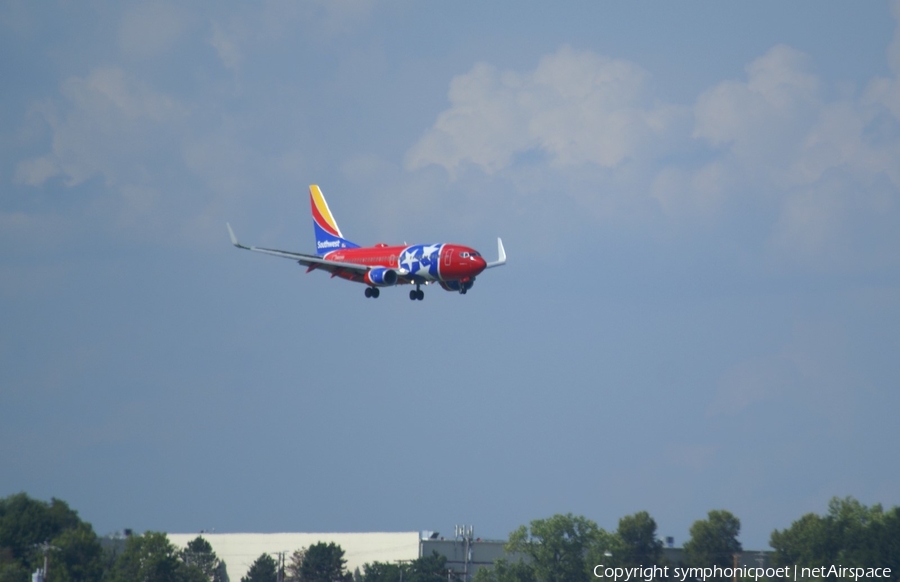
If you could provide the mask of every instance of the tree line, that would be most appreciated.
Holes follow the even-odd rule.
[[[690,540],[684,544],[681,561],[676,564],[668,562],[664,556],[662,540],[657,539],[655,520],[645,511],[620,518],[617,531],[607,532],[588,519],[570,514],[535,520],[511,533],[505,548],[508,557],[496,561],[493,568],[478,570],[474,582],[571,582],[597,580],[594,570],[596,566],[629,568],[659,566],[702,568],[718,566],[724,569],[734,565],[735,556],[743,551],[739,540],[740,520],[728,511],[714,510],[690,527]],[[806,514],[784,530],[774,530],[770,537],[772,566],[816,567],[834,565],[859,568],[890,568],[892,581],[900,580],[900,506],[887,511],[879,504],[867,507],[851,497],[831,499],[826,515]]]
[[[125,543],[104,548],[92,527],[62,500],[40,501],[21,493],[0,499],[0,582],[31,582],[31,573],[49,563],[47,582],[230,582],[225,562],[218,558],[208,541],[199,536],[178,550],[162,532],[151,532],[127,537]],[[616,531],[608,532],[589,519],[569,514],[535,520],[511,532],[506,547],[507,557],[477,571],[473,582],[575,582],[595,579],[593,569],[598,563],[610,567],[667,566],[662,543],[657,537],[655,520],[644,511],[620,518]],[[889,567],[894,581],[900,572],[900,507],[884,510],[880,504],[868,507],[849,497],[831,499],[826,515],[806,514],[783,530],[774,530],[770,539],[773,565],[819,566],[838,563],[846,567]],[[403,563],[370,562],[352,573],[347,571],[343,548],[336,544],[323,542],[295,551],[283,568],[267,553],[257,558],[240,582],[428,582],[459,581],[448,569],[446,557],[434,554]],[[739,519],[728,511],[716,509],[690,527],[690,539],[683,547],[683,567],[732,566],[733,555],[742,551]]]
[[[434,553],[430,556],[396,564],[377,562],[368,563],[351,574],[345,569],[344,550],[337,544],[320,542],[307,548],[295,551],[292,555],[289,563],[279,577],[279,566],[273,557],[264,553],[252,564],[247,576],[242,578],[240,582],[277,582],[281,580],[288,582],[440,582],[448,580],[447,558]],[[450,574],[449,581],[458,582],[457,576]]]
[[[0,582],[30,582],[32,573],[44,566],[46,557],[48,582],[230,582],[225,562],[218,558],[208,541],[200,535],[179,550],[168,539],[165,533],[155,532],[127,536],[123,543],[103,545],[90,524],[84,521],[63,501],[54,498],[49,502],[32,499],[25,492],[0,499]],[[400,564],[374,562],[363,566],[362,572],[348,573],[343,549],[335,543],[321,542],[294,552],[283,570],[270,554],[261,554],[239,582],[393,582],[400,579],[409,582],[442,582],[448,579],[446,558],[435,554]]]
[[[663,542],[657,538],[657,524],[647,511],[642,511],[619,519],[617,531],[608,532],[587,518],[570,514],[535,520],[511,533],[505,548],[508,557],[496,561],[492,569],[480,569],[474,578],[474,582],[575,582],[583,580],[597,580],[593,570],[598,566],[617,568],[664,566],[670,565],[664,557]],[[715,510],[708,513],[707,519],[695,522],[690,529],[691,538],[684,546],[685,566],[732,566],[733,555],[743,550],[738,538],[741,522],[728,511]]]

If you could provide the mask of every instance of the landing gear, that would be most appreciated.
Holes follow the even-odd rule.
[[[418,283],[415,290],[411,290],[409,294],[410,300],[418,300],[420,301],[424,299],[424,291],[421,290]]]
[[[371,297],[372,298],[378,298],[380,294],[380,290],[378,288],[374,287],[366,287],[365,291],[364,293],[367,298]]]

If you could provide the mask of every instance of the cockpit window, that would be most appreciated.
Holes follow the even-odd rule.
[[[461,252],[460,255],[461,258],[468,258],[470,255],[470,253],[468,252]]]

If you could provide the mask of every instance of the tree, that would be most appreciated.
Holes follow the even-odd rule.
[[[531,565],[520,561],[511,562],[505,559],[499,559],[494,562],[493,568],[482,568],[477,571],[474,577],[474,582],[537,582],[534,569]]]
[[[300,551],[294,553],[292,557],[291,572],[298,582],[352,582],[352,576],[345,568],[344,550],[338,545],[333,542],[328,543],[320,542]],[[294,559],[294,555],[299,557],[298,564]]]
[[[511,533],[506,548],[507,552],[519,553],[528,558],[527,566],[533,570],[533,579],[539,582],[573,582],[592,579],[592,567],[589,556],[601,554],[608,548],[611,540],[609,534],[600,528],[592,521],[580,516],[558,514],[546,519],[532,521],[529,528],[523,526]],[[516,570],[516,576],[529,576],[526,568],[521,567]]]
[[[619,521],[618,527],[611,552],[612,556],[609,563],[618,566],[631,567],[645,565],[659,565],[663,560],[663,542],[656,538],[657,525],[654,519],[644,510],[633,515],[622,517]]]
[[[227,567],[225,561],[220,559],[217,567],[213,576],[213,582],[230,582],[230,578],[227,572]]]
[[[431,556],[424,556],[406,563],[394,564],[379,562],[368,563],[364,565],[362,575],[357,578],[362,582],[396,582],[401,579],[405,582],[444,582],[448,580],[448,573],[447,558],[433,551]],[[457,580],[458,576],[451,574],[451,580]]]
[[[103,575],[104,565],[102,548],[96,535],[90,525],[82,522],[78,527],[66,530],[51,541],[52,545],[59,549],[51,556],[50,579],[54,582],[77,582],[100,581]]]
[[[36,558],[35,545],[53,540],[65,530],[77,527],[82,523],[76,512],[70,509],[66,503],[55,498],[48,503],[32,499],[23,492],[0,500],[0,548],[7,550],[9,558],[23,564]]]
[[[401,564],[394,564],[376,561],[364,564],[362,573],[358,582],[397,582],[398,580],[405,579],[402,574],[406,573],[401,570]]]
[[[443,582],[450,579],[454,580],[457,578],[454,574],[448,579],[448,569],[446,556],[441,555],[434,551],[431,556],[423,556],[413,561],[408,564],[404,564],[406,572],[403,578],[404,582]]]
[[[778,565],[792,565],[809,566],[813,564],[829,562],[837,553],[837,547],[828,530],[828,525],[826,520],[817,515],[809,513],[792,523],[791,527],[782,531],[774,530],[770,537],[770,545],[775,551],[773,558],[773,562]]]
[[[708,512],[707,520],[697,520],[690,528],[690,540],[684,544],[684,550],[688,566],[701,567],[719,566],[725,568],[733,565],[733,555],[742,551],[742,547],[737,538],[740,531],[740,523],[739,519],[726,510],[715,510]]]
[[[832,550],[836,551],[835,559],[844,566],[855,567],[869,567],[876,563],[891,567],[894,572],[900,564],[900,558],[897,553],[898,543],[896,537],[891,537],[897,533],[898,508],[885,513],[880,503],[867,507],[850,496],[843,499],[833,498],[829,504],[829,512],[825,519],[827,536]]]
[[[0,582],[30,582],[30,573],[28,569],[17,562],[4,558],[0,558]]]
[[[866,565],[878,563],[890,568],[895,574],[900,571],[900,507],[895,506],[890,510],[884,513],[882,517],[871,525],[870,529],[868,546],[873,553],[867,558]]]
[[[207,578],[211,582],[216,581],[217,573],[221,568],[221,563],[209,542],[200,536],[188,543],[185,549],[180,552],[180,556],[183,562],[189,565],[197,567]]]
[[[299,582],[301,574],[302,563],[306,552],[304,547],[293,552],[291,556],[290,561],[286,567],[287,574],[286,578],[287,582]]]
[[[188,565],[180,559],[179,554],[163,532],[146,532],[145,535],[129,536],[124,550],[115,562],[106,582],[209,582],[201,570],[192,565]]]
[[[90,524],[82,521],[75,512],[63,501],[53,498],[49,503],[32,499],[23,492],[0,500],[0,582],[28,582],[31,572],[43,565],[43,555],[36,545],[48,542],[53,548],[49,556],[51,580],[61,582],[77,581],[98,582],[103,574],[102,548]]]
[[[241,578],[241,582],[277,582],[277,572],[276,563],[273,557],[264,553],[255,560],[248,571],[246,576]]]
[[[868,508],[851,497],[843,498],[832,498],[827,515],[806,514],[783,531],[774,530],[770,538],[770,544],[775,551],[773,561],[779,565],[797,565],[810,567],[823,563],[838,563],[848,567],[871,567],[872,563],[897,571],[900,567],[900,508],[895,507],[885,513],[880,503]]]

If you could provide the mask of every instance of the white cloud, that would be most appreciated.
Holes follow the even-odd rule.
[[[776,223],[771,243],[776,250],[789,253],[794,258],[813,259],[827,249],[835,253],[842,253],[840,245],[830,244],[837,235],[844,209],[841,194],[809,190],[788,195],[783,203],[779,217]],[[831,259],[841,258],[846,263],[847,257],[838,257],[832,254]]]
[[[95,69],[85,78],[72,77],[64,83],[62,92],[72,103],[78,109],[97,118],[113,121],[115,116],[122,116],[127,119],[145,118],[158,122],[169,120],[177,110],[173,100],[167,96],[154,91],[149,87],[130,77],[121,68],[112,67]]]
[[[778,45],[746,67],[747,81],[724,81],[700,95],[694,108],[695,122],[694,137],[703,139],[715,146],[725,146],[742,164],[755,166],[753,170],[779,182],[785,181],[783,160],[795,156],[804,131],[820,106],[818,79],[808,71],[809,64],[806,56],[790,47]]]
[[[218,23],[213,22],[210,43],[216,51],[219,58],[225,67],[233,71],[238,71],[243,63],[243,56],[238,41],[237,34],[231,31],[227,31]]]
[[[92,69],[85,77],[69,77],[61,85],[59,97],[31,107],[32,114],[41,116],[49,129],[49,152],[17,162],[14,179],[16,183],[42,188],[50,178],[59,177],[66,188],[73,188],[98,177],[103,186],[82,191],[77,204],[96,218],[101,218],[106,226],[135,235],[141,232],[152,232],[159,237],[170,236],[171,228],[167,225],[175,208],[185,212],[180,198],[174,195],[183,187],[179,184],[172,187],[171,178],[185,169],[180,159],[181,145],[187,130],[187,109],[170,96],[159,92],[117,67]],[[164,213],[160,202],[164,192],[168,198]]]
[[[468,74],[455,78],[451,83],[450,91],[451,109],[440,114],[434,126],[407,154],[407,166],[414,169],[433,163],[443,166],[452,172],[464,161],[476,164],[489,173],[509,165],[514,153],[537,145],[528,134],[523,113],[515,107],[517,78],[514,74],[500,76],[494,67],[484,64],[477,64]]]
[[[900,120],[900,0],[894,0],[892,4],[892,13],[898,24],[891,42],[887,50],[887,60],[889,68],[893,76],[888,78],[874,79],[868,88],[865,102],[876,103],[888,109],[895,118]]]
[[[127,11],[122,20],[118,33],[119,46],[125,54],[132,57],[145,58],[155,57],[172,49],[184,33],[187,27],[186,17],[176,5],[165,2],[144,2],[135,4]]]
[[[367,20],[376,4],[371,0],[312,0],[301,2],[290,0],[268,0],[264,5],[261,16],[263,27],[267,34],[278,36],[285,34],[296,34],[296,23],[305,27],[304,33],[323,38],[328,38],[351,32]]]
[[[43,214],[14,211],[12,212],[0,212],[0,247],[8,250],[18,256],[39,255],[56,246],[74,234],[76,225],[67,217],[49,213]],[[14,278],[0,276],[5,288],[20,288],[19,282]],[[11,267],[12,271],[19,267]]]
[[[55,160],[47,156],[40,157],[20,162],[17,166],[15,174],[15,182],[28,185],[35,186],[41,185],[48,179],[59,174],[61,169]]]
[[[63,175],[68,185],[76,185],[97,174],[102,174],[108,184],[128,179],[127,175],[142,164],[141,155],[147,155],[160,131],[174,126],[184,115],[184,109],[171,98],[154,90],[126,74],[121,68],[111,67],[94,69],[85,77],[71,77],[62,84],[62,100],[54,106],[43,106],[42,112],[52,131],[52,150],[50,154],[24,160],[17,165],[16,178],[18,182],[38,186],[52,176]]]
[[[473,172],[506,182],[516,193],[548,192],[567,197],[586,210],[583,221],[609,220],[654,228],[660,215],[672,225],[726,227],[747,222],[747,209],[768,223],[733,230],[760,239],[738,243],[766,249],[777,262],[819,268],[856,268],[861,257],[889,256],[871,245],[891,246],[899,236],[885,224],[882,238],[863,232],[864,226],[900,214],[900,125],[900,78],[874,79],[859,97],[845,90],[838,99],[829,99],[829,86],[813,72],[812,59],[794,48],[779,44],[745,66],[745,78],[721,81],[700,94],[694,103],[691,129],[687,110],[649,95],[648,74],[636,64],[566,47],[542,58],[531,72],[504,71],[483,62],[451,81],[448,96],[450,105],[406,154],[405,168],[415,171],[434,164],[447,170],[451,180],[474,180]],[[900,27],[888,52],[891,67],[900,54]]]
[[[679,112],[674,107],[644,105],[647,73],[632,63],[565,47],[558,51],[541,59],[534,71],[522,74],[510,71],[500,71],[487,64],[477,64],[469,73],[453,78],[449,92],[450,108],[439,115],[434,125],[407,154],[406,167],[415,169],[434,164],[442,166],[452,174],[463,164],[473,164],[490,174],[511,166],[516,157],[533,151],[547,157],[553,167],[593,164],[608,168],[617,167],[670,129]]]
[[[900,86],[897,79],[875,79],[859,99],[852,96],[827,101],[821,79],[809,72],[809,58],[790,47],[776,46],[747,67],[746,81],[724,81],[700,95],[695,106],[695,136],[715,146],[720,160],[733,182],[742,185],[732,196],[759,197],[763,204],[776,207],[768,246],[779,259],[811,265],[850,268],[859,263],[861,257],[885,253],[863,246],[873,244],[859,224],[877,222],[884,214],[898,216],[897,196],[900,185],[900,138],[891,112],[900,113]],[[895,235],[888,235],[886,241],[897,240]],[[885,196],[885,183],[892,194]]]
[[[827,102],[821,96],[821,81],[808,71],[808,58],[794,49],[780,45],[747,66],[747,81],[726,81],[703,93],[695,106],[695,136],[707,140],[713,145],[726,147],[744,166],[756,173],[773,168],[780,186],[803,185],[818,181],[828,169],[842,166],[869,174],[893,169],[893,165],[878,162],[886,152],[891,159],[895,156],[894,146],[881,150],[885,144],[866,143],[864,134],[869,124],[876,122],[878,112],[872,105],[887,105],[888,83],[894,80],[875,80],[864,99]]]
[[[892,73],[896,77],[900,77],[900,25],[895,31],[891,44],[888,46],[887,58],[888,64]],[[900,0],[893,0],[891,7],[892,14],[895,20],[900,24]]]
[[[675,166],[668,166],[661,169],[654,179],[651,189],[651,194],[655,198],[666,215],[676,220],[683,220],[687,218],[699,218],[709,222],[716,218],[724,202],[729,178],[726,170],[720,162],[713,162],[695,171]]]
[[[328,44],[337,39],[356,32],[367,23],[376,5],[370,0],[311,0],[300,2],[289,0],[267,0],[259,5],[240,6],[237,10],[227,10],[222,16],[211,20],[208,41],[225,67],[234,72],[240,72],[245,62],[261,54],[270,55],[272,50],[285,51],[284,43],[289,43],[287,50],[296,50],[293,45],[299,37],[305,42],[311,41],[317,45]],[[273,47],[273,43],[283,46]],[[266,55],[267,62],[272,57]]]

